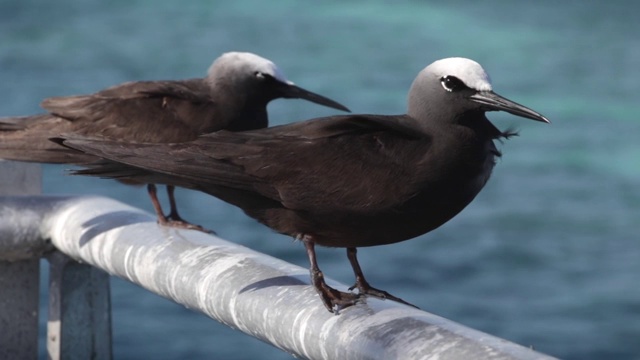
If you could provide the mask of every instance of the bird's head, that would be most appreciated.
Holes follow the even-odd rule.
[[[420,72],[414,81],[409,94],[408,114],[419,119],[423,117],[442,119],[446,121],[454,121],[469,112],[504,111],[522,117],[538,121],[549,123],[548,119],[537,112],[524,106],[496,94],[493,90],[490,78],[481,65],[470,59],[456,57],[435,61]]]
[[[238,92],[245,96],[253,96],[257,102],[262,102],[266,105],[269,101],[279,98],[297,98],[307,100],[322,105],[344,111],[349,111],[346,107],[330,99],[297,86],[286,78],[281,70],[272,61],[249,52],[228,52],[216,59],[208,70],[207,81],[214,87]]]

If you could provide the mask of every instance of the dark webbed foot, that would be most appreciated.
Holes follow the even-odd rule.
[[[387,299],[391,300],[407,305],[417,308],[418,307],[399,298],[392,295],[385,291],[374,288],[369,285],[364,276],[357,259],[357,248],[347,248],[347,253],[348,257],[353,269],[356,279],[356,284],[349,288],[350,292],[351,291],[358,287],[359,295],[367,295],[381,299]]]
[[[214,231],[207,229],[199,225],[193,224],[181,219],[174,219],[170,216],[166,217],[163,215],[162,217],[158,216],[158,224],[162,226],[170,227],[175,228],[195,230],[214,235],[216,234]]]
[[[371,287],[365,280],[363,283],[358,283],[358,282],[349,288],[350,291],[356,288],[358,289],[360,295],[366,295],[385,300],[387,299],[391,300],[420,309],[418,307],[401,299],[390,294],[388,292]]]
[[[360,300],[360,295],[356,294],[339,291],[327,285],[324,279],[322,272],[315,272],[311,271],[311,280],[317,292],[320,296],[326,308],[332,313],[336,312],[336,313],[345,308],[355,305]]]
[[[312,283],[316,291],[320,296],[325,306],[329,312],[337,313],[343,309],[355,305],[360,299],[360,294],[356,294],[339,291],[327,285],[324,279],[324,277],[317,264],[316,256],[314,247],[315,245],[311,236],[306,235],[301,238],[306,248],[310,263],[310,275]]]
[[[205,228],[199,225],[193,224],[182,219],[177,211],[174,195],[174,186],[167,186],[167,192],[171,206],[171,210],[169,215],[165,216],[157,197],[157,190],[155,184],[148,184],[147,189],[157,216],[157,222],[162,226],[185,229],[195,230],[210,234],[217,234],[213,231]]]

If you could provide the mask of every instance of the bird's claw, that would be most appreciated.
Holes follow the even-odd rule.
[[[163,219],[159,218],[158,223],[162,226],[185,229],[200,231],[212,235],[216,235],[215,231],[207,229],[199,225],[193,224],[182,219],[180,217],[176,218],[172,217],[172,214]]]
[[[367,284],[359,284],[357,283],[349,288],[349,291],[352,291],[357,288],[358,290],[358,295],[366,295],[374,297],[379,299],[386,300],[390,300],[394,301],[419,309],[419,307],[407,302],[402,299],[392,295],[385,291],[374,288]]]
[[[324,305],[330,312],[338,314],[342,310],[346,308],[354,305],[361,301],[361,297],[360,294],[356,294],[344,292],[332,288],[325,284],[323,284],[320,289],[316,288],[316,289],[322,300]]]
[[[361,295],[351,293],[343,292],[333,288],[326,284],[322,272],[318,271],[312,271],[311,274],[312,283],[316,291],[319,295],[328,311],[332,313],[339,313],[341,310],[356,304],[361,300]]]

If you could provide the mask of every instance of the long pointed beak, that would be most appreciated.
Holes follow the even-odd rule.
[[[470,96],[470,99],[475,102],[486,106],[488,111],[505,111],[514,115],[546,123],[550,123],[550,121],[538,112],[505,98],[491,91],[480,91]]]
[[[317,104],[329,107],[347,112],[351,112],[348,108],[341,104],[335,101],[328,98],[312,92],[297,86],[292,83],[286,83],[282,82],[280,85],[280,89],[284,98],[297,98],[307,100]]]

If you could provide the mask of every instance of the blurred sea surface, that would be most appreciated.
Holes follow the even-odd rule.
[[[500,145],[504,154],[485,189],[461,214],[437,230],[413,240],[359,251],[361,263],[370,282],[428,311],[555,356],[568,359],[640,359],[640,140],[640,71],[640,3],[627,1],[555,1],[519,2],[496,0],[482,2],[390,1],[196,1],[0,0],[0,116],[38,114],[40,101],[46,97],[89,93],[125,81],[203,77],[212,60],[226,51],[251,51],[273,60],[296,84],[340,101],[357,113],[397,114],[405,112],[407,91],[417,72],[436,59],[454,56],[468,57],[480,62],[491,76],[496,92],[545,114],[553,123],[549,126],[498,112],[488,116],[500,128],[516,127],[521,135]],[[287,359],[289,355],[121,280],[113,279],[114,352],[116,359],[202,359]],[[220,236],[307,268],[303,246],[256,223],[239,210],[201,193],[178,189],[179,208],[186,219],[216,230]],[[145,190],[110,181],[65,175],[65,166],[44,165],[44,194],[102,194],[152,212]],[[298,100],[277,100],[268,107],[272,126],[336,113],[332,110]],[[319,252],[320,265],[327,275],[348,284],[353,280],[344,250],[324,249]]]

